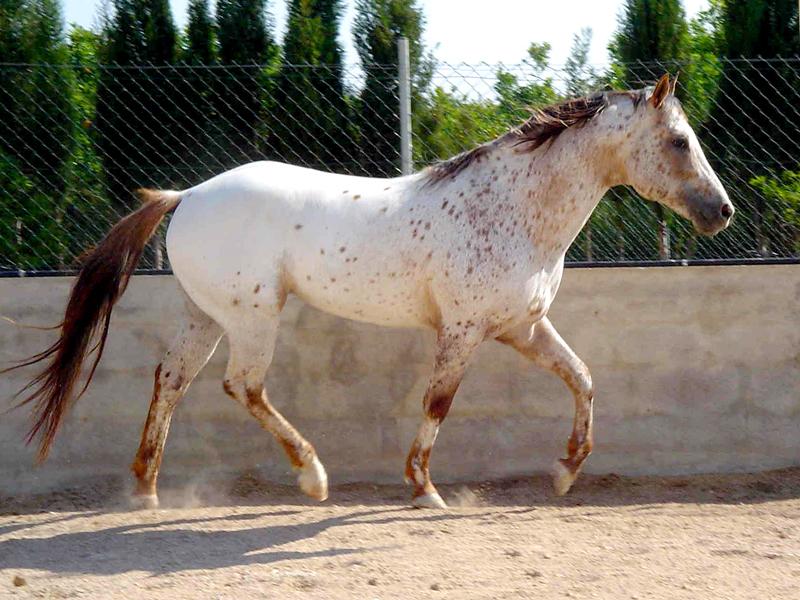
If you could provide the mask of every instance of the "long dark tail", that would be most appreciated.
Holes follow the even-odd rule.
[[[180,193],[141,189],[136,192],[144,203],[139,209],[120,220],[96,247],[85,255],[68,301],[59,339],[44,351],[0,373],[48,360],[46,367],[16,395],[30,392],[17,406],[33,403],[33,423],[27,437],[28,444],[39,434],[38,461],[43,461],[47,456],[62,419],[71,403],[80,398],[89,386],[103,352],[108,332],[112,309],[124,292],[148,241],[167,213],[176,208],[180,201]],[[73,392],[86,358],[94,353],[93,360],[84,386],[73,399]]]

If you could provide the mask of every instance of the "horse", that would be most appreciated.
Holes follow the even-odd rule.
[[[446,506],[431,480],[429,465],[434,442],[476,348],[489,338],[511,347],[541,367],[558,375],[574,395],[575,415],[564,458],[556,460],[552,474],[555,494],[568,492],[593,448],[593,386],[589,369],[560,336],[547,316],[560,284],[566,252],[609,187],[624,185],[688,218],[700,234],[713,235],[728,226],[735,209],[707,160],[675,94],[675,83],[667,73],[653,86],[633,91],[607,91],[545,107],[501,137],[408,176],[383,179],[334,174],[273,162],[256,162],[240,166],[183,191],[138,190],[144,204],[117,223],[83,261],[69,296],[59,337],[49,348],[12,368],[46,362],[46,366],[24,389],[29,393],[19,405],[33,403],[33,423],[26,441],[39,437],[38,459],[45,460],[67,407],[86,391],[102,354],[113,309],[125,289],[148,242],[165,216],[172,212],[165,245],[187,306],[180,330],[156,370],[152,399],[132,469],[137,483],[131,499],[142,507],[158,507],[157,479],[171,417],[179,400],[226,334],[231,348],[222,385],[225,393],[243,406],[283,447],[303,492],[320,502],[328,497],[327,474],[314,448],[270,402],[264,382],[272,358],[281,310],[289,293],[333,315],[384,326],[433,329],[437,337],[433,372],[423,399],[423,418],[406,460],[405,480],[413,486],[412,506],[438,508]],[[78,377],[87,359],[92,358],[85,386],[76,394]]]

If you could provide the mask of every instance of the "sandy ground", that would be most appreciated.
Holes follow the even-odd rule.
[[[765,598],[800,598],[800,468],[760,474],[669,478],[583,477],[567,498],[553,498],[544,477],[480,484],[439,486],[451,509],[422,511],[406,508],[409,489],[399,486],[350,485],[334,488],[327,503],[313,506],[292,488],[266,484],[250,473],[232,481],[188,487],[162,482],[162,509],[131,512],[123,507],[124,482],[98,481],[46,495],[0,498],[0,598],[364,598]]]

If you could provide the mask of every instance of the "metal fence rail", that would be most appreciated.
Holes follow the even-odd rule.
[[[78,256],[136,204],[130,190],[140,187],[185,188],[239,164],[260,159],[278,160],[334,171],[373,176],[395,176],[401,172],[400,78],[395,66],[372,66],[366,69],[300,65],[276,68],[258,65],[198,66],[0,65],[0,272],[57,272],[72,269]],[[628,82],[649,84],[664,72],[681,72],[680,95],[689,118],[738,210],[732,228],[712,239],[697,237],[687,222],[640,199],[628,188],[611,189],[569,252],[568,261],[578,263],[748,260],[785,260],[800,257],[800,59],[718,60],[708,58],[687,63],[641,63],[625,66]],[[614,80],[614,73],[570,72],[525,63],[518,65],[439,65],[424,77],[412,73],[410,90],[414,166],[418,168],[494,137],[528,117],[528,107],[583,93]],[[158,235],[140,266],[155,271],[169,267]]]

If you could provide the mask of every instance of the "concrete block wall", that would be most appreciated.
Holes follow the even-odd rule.
[[[550,315],[557,329],[591,368],[595,384],[595,450],[586,471],[631,474],[667,474],[765,469],[800,464],[800,267],[794,265],[568,269]],[[317,448],[334,484],[349,481],[398,482],[402,477],[404,458],[421,416],[421,401],[432,360],[433,334],[422,331],[386,329],[334,318],[291,299],[284,310],[279,341],[267,382],[271,400]],[[34,451],[22,443],[28,420],[28,410],[13,411],[0,417],[0,493],[43,490],[68,485],[88,475],[125,474],[135,452],[151,395],[153,371],[177,329],[183,303],[175,279],[167,276],[136,276],[115,313],[105,355],[90,389],[68,416],[47,464],[33,468]],[[572,422],[572,397],[558,378],[535,368],[512,350],[490,341],[479,350],[440,434],[431,463],[435,481],[489,479],[544,471],[562,451]],[[265,478],[287,482],[294,479],[278,444],[220,389],[227,351],[224,341],[176,410],[161,473],[179,478],[256,469]],[[0,313],[28,324],[53,324],[60,320],[71,282],[70,278],[0,279]],[[42,350],[54,334],[0,324],[0,365]],[[4,402],[28,380],[31,369],[0,376],[0,399]]]

